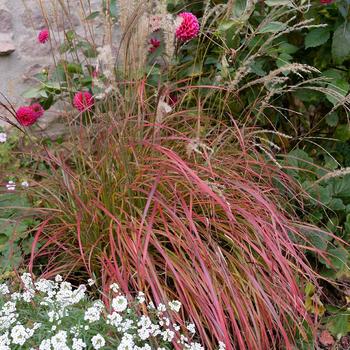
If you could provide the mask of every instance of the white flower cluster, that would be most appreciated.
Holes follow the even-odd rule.
[[[12,191],[16,190],[16,183],[13,181],[11,180],[7,182],[6,187],[7,190]],[[29,187],[29,185],[28,181],[25,181],[21,182],[21,185],[23,189],[25,189]]]
[[[34,282],[30,274],[26,273],[21,276],[23,289],[19,292],[11,292],[7,284],[0,284],[0,350],[18,349],[39,350],[76,350],[113,348],[119,350],[155,350],[174,349],[173,344],[177,343],[179,349],[194,350],[205,350],[200,344],[194,341],[195,335],[195,324],[187,324],[186,334],[181,334],[179,325],[171,321],[171,315],[180,311],[181,305],[180,301],[172,301],[167,304],[160,304],[156,306],[152,303],[146,305],[145,294],[141,292],[135,297],[135,302],[131,302],[121,293],[118,284],[111,284],[108,296],[108,307],[100,300],[89,300],[86,292],[88,288],[84,285],[75,288],[59,275],[53,280],[40,279]],[[220,342],[218,350],[225,350],[225,345]],[[150,345],[155,343],[159,345],[156,349]],[[140,310],[148,310],[148,314],[143,314]]]
[[[7,134],[2,132],[0,134],[0,143],[5,143],[7,140]]]

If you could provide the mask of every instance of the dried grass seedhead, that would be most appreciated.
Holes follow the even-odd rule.
[[[118,58],[122,59],[122,63],[124,63],[124,69],[133,75],[138,74],[143,71],[148,53],[147,48],[147,44],[150,32],[150,14],[152,1],[148,0],[144,1],[138,0],[129,0],[131,1],[119,0],[120,11],[118,24],[122,33],[122,39],[120,45],[120,51],[121,55]]]

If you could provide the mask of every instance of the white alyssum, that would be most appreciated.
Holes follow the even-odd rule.
[[[226,346],[223,342],[219,341],[219,349],[217,350],[226,350]]]
[[[191,324],[188,324],[186,328],[187,328],[187,329],[190,333],[195,334],[196,330],[195,325],[193,323],[189,323]]]
[[[179,312],[182,305],[180,304],[182,303],[176,300],[174,300],[170,302],[169,301],[168,305],[170,309],[171,310],[177,312]]]
[[[0,143],[5,143],[7,140],[7,134],[3,132],[1,132],[0,135]]]
[[[11,333],[12,343],[17,345],[21,345],[22,346],[33,334],[34,333],[33,330],[26,328],[23,325],[19,324],[17,325],[16,325],[12,328]]]
[[[8,286],[5,284],[0,284],[0,294],[2,295],[9,294],[10,292]]]
[[[127,300],[124,296],[120,295],[115,298],[112,299],[112,308],[117,312],[122,312],[125,310],[126,310],[128,304]]]
[[[22,180],[21,185],[23,188],[28,188],[29,186],[29,182],[27,181],[23,181]]]
[[[31,274],[26,273],[21,276],[22,291],[12,292],[7,284],[0,284],[0,350],[10,350],[14,348],[22,348],[32,350],[76,350],[112,348],[120,350],[152,350],[151,344],[156,341],[160,349],[174,349],[172,342],[176,341],[182,350],[203,350],[202,346],[195,340],[195,327],[191,324],[187,324],[186,336],[190,332],[191,336],[186,337],[181,331],[180,325],[172,321],[172,314],[178,313],[181,307],[181,303],[175,300],[168,303],[155,305],[151,302],[147,305],[145,293],[139,292],[135,297],[135,301],[130,303],[117,284],[113,284],[107,294],[103,294],[106,299],[106,305],[100,300],[90,300],[87,291],[86,285],[74,286],[59,275],[53,280],[39,279],[35,281]],[[219,350],[224,350],[225,346],[221,342]],[[118,338],[120,343],[115,343]],[[146,314],[142,312],[148,310]]]
[[[78,338],[73,338],[73,342],[72,349],[75,350],[82,350],[86,348],[87,346],[85,342],[80,338],[76,339]]]
[[[7,190],[12,191],[14,191],[16,188],[16,183],[14,181],[10,180],[6,185]]]
[[[100,334],[98,334],[94,336],[91,341],[92,341],[93,348],[97,350],[103,347],[104,345],[105,347],[105,342],[106,344],[104,337]]]

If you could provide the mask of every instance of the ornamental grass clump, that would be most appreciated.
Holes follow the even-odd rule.
[[[34,272],[45,262],[43,274],[49,277],[53,273],[71,274],[78,270],[88,276],[99,276],[104,283],[115,281],[127,296],[140,289],[156,302],[176,298],[183,304],[184,311],[195,325],[204,345],[210,349],[221,340],[228,349],[253,349],[292,348],[296,330],[303,334],[303,322],[312,324],[304,305],[303,286],[305,281],[311,281],[317,286],[316,278],[305,257],[302,246],[296,243],[304,238],[297,220],[283,209],[284,204],[274,186],[274,180],[289,188],[288,178],[273,165],[269,165],[255,149],[247,131],[218,124],[205,133],[205,126],[214,125],[213,120],[198,109],[180,111],[163,115],[163,123],[153,123],[151,110],[138,108],[154,104],[147,95],[142,82],[137,87],[133,81],[130,91],[138,91],[137,96],[127,93],[129,100],[121,99],[115,105],[115,111],[94,116],[99,122],[89,127],[80,127],[74,137],[68,140],[60,151],[49,151],[42,160],[50,167],[50,177],[44,177],[36,194],[42,206],[41,215],[44,219],[35,236],[30,267]],[[130,105],[137,106],[140,114],[121,116]]]
[[[277,182],[286,193],[294,194],[294,185],[275,163],[267,160],[257,135],[259,130],[247,126],[255,125],[258,118],[266,114],[276,96],[299,87],[289,85],[288,74],[305,75],[317,73],[312,67],[292,63],[264,73],[257,80],[252,72],[253,61],[262,57],[274,45],[273,40],[291,31],[307,28],[310,22],[283,26],[271,36],[268,22],[289,15],[294,10],[283,7],[271,10],[271,14],[262,25],[255,25],[254,35],[249,35],[254,3],[247,4],[244,21],[238,23],[232,18],[232,26],[239,25],[237,36],[244,32],[253,47],[243,45],[240,59],[222,45],[214,62],[212,57],[205,70],[197,70],[207,50],[199,45],[213,30],[215,19],[226,15],[226,8],[214,6],[200,21],[195,15],[172,16],[166,12],[166,1],[158,4],[164,13],[149,24],[144,16],[151,2],[129,2],[122,1],[120,24],[123,30],[120,47],[116,49],[112,41],[113,26],[117,21],[115,2],[103,2],[103,12],[87,14],[87,21],[96,18],[107,25],[103,42],[98,44],[71,31],[65,32],[65,40],[60,49],[61,59],[53,71],[39,76],[40,84],[37,93],[49,96],[39,100],[48,108],[59,99],[76,109],[66,114],[67,136],[54,148],[38,141],[34,156],[44,165],[36,175],[39,180],[29,190],[38,205],[37,212],[42,220],[34,235],[29,270],[49,278],[59,273],[70,278],[98,278],[104,291],[110,283],[117,283],[128,300],[139,289],[157,304],[177,299],[183,306],[183,312],[195,326],[202,343],[207,349],[215,349],[220,341],[229,350],[294,349],[297,334],[307,339],[306,329],[314,330],[314,325],[304,301],[304,286],[308,281],[317,287],[316,275],[309,265],[305,255],[307,246],[304,232],[313,229],[301,224],[289,209],[288,202],[275,187]],[[171,315],[171,323],[183,324],[181,315]],[[266,43],[260,48],[253,43],[254,36]],[[206,84],[205,75],[213,80],[214,84]],[[249,99],[240,100],[244,93]],[[323,253],[313,247],[315,253]]]
[[[178,314],[181,308],[181,303],[175,300],[171,301],[167,305],[160,303],[156,305],[152,302],[147,303],[143,292],[139,292],[131,302],[121,292],[119,286],[115,283],[111,284],[108,289],[98,295],[102,298],[93,300],[88,290],[94,283],[93,279],[76,287],[69,282],[63,280],[62,276],[56,275],[54,281],[41,278],[33,280],[30,274],[24,273],[21,277],[21,287],[9,287],[6,283],[0,284],[0,349],[5,350],[17,349],[62,350],[105,349],[128,350],[163,350],[168,349],[203,350],[201,344],[195,341],[196,337],[195,325],[187,323],[183,334],[179,324],[170,322],[169,314]],[[224,350],[223,344],[218,344],[218,350]],[[12,285],[16,284],[16,280],[10,280]],[[173,347],[172,341],[178,346]]]

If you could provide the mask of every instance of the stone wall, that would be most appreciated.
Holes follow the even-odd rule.
[[[53,62],[52,53],[52,45],[57,47],[59,42],[62,42],[64,33],[63,29],[73,27],[78,32],[84,32],[81,24],[81,20],[84,16],[79,5],[80,0],[65,0],[71,14],[70,18],[64,15],[60,6],[58,0],[0,0],[0,71],[1,75],[0,84],[0,92],[6,95],[13,104],[17,105],[23,102],[21,95],[23,91],[33,84],[32,75],[47,67]],[[44,45],[38,43],[37,38],[40,29],[47,27],[49,22],[52,42]],[[95,10],[100,6],[101,0],[94,0],[90,2]],[[42,9],[39,4],[45,9],[45,16],[42,15]]]

